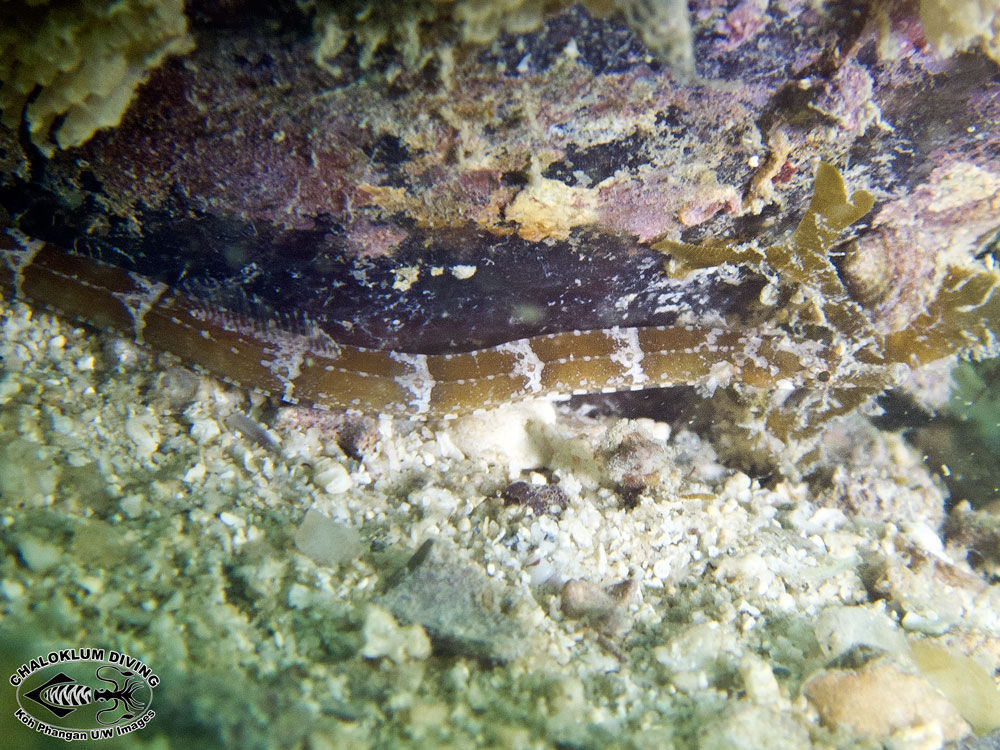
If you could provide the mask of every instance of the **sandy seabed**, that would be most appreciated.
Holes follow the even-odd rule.
[[[133,654],[157,671],[153,722],[113,746],[179,747],[189,742],[236,747],[782,748],[837,747],[935,748],[964,739],[967,747],[996,747],[984,736],[1000,725],[1000,702],[992,677],[1000,662],[1000,590],[966,563],[967,550],[941,542],[945,492],[903,440],[857,419],[831,434],[843,459],[821,482],[758,481],[723,465],[700,436],[651,421],[588,416],[563,404],[533,401],[443,424],[341,418],[300,407],[277,406],[113,337],[101,336],[15,302],[0,307],[0,540],[0,627],[4,668],[58,647],[98,646]],[[13,720],[14,689],[0,690],[1,731],[25,747],[49,745]]]

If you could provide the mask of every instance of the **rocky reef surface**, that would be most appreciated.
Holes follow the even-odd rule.
[[[995,364],[955,362],[997,355],[1000,165],[1000,70],[995,59],[997,12],[990,3],[606,2],[405,2],[389,17],[376,4],[193,2],[135,49],[103,30],[114,14],[97,2],[66,23],[80,50],[60,49],[59,76],[32,75],[45,51],[10,39],[0,99],[0,222],[6,231],[140,274],[256,331],[321,329],[333,342],[415,355],[454,354],[565,331],[649,326],[701,331],[773,341],[772,380],[806,350],[828,365],[808,383],[768,385],[735,359],[656,391],[578,396],[566,403],[527,400],[441,423],[322,412],[241,388],[239,367],[218,372],[229,386],[124,339],[41,312],[52,300],[4,300],[0,408],[0,597],[5,663],[60,645],[100,642],[156,665],[158,721],[131,741],[170,746],[194,740],[231,746],[942,747],[1000,728],[997,560]],[[87,89],[86,44],[131,62],[118,98]],[[63,17],[17,2],[26,27],[52,32]]]

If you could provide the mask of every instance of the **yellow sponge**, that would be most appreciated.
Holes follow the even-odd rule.
[[[69,148],[86,142],[98,129],[116,126],[138,87],[167,55],[187,52],[193,47],[183,9],[183,0],[91,0],[59,5],[42,0],[0,0],[0,12],[7,20],[0,28],[0,121],[9,128],[17,127],[24,112],[32,141],[49,156],[56,148]],[[24,109],[36,87],[41,89],[32,102]]]
[[[1000,0],[920,0],[920,16],[927,38],[944,57],[959,51],[964,51],[977,44],[993,59],[1000,63]]]

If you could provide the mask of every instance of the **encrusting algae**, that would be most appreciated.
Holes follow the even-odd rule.
[[[958,355],[979,358],[997,356],[997,339],[993,331],[1000,323],[1000,302],[996,294],[1000,277],[991,254],[963,265],[951,264],[940,270],[935,292],[929,295],[925,310],[897,330],[883,332],[872,322],[865,304],[872,300],[845,285],[841,275],[858,247],[844,232],[870,212],[875,202],[870,192],[857,191],[848,199],[843,178],[833,165],[820,163],[810,206],[787,243],[778,243],[764,250],[711,241],[697,246],[666,240],[653,246],[671,257],[666,267],[672,274],[685,274],[694,269],[728,263],[746,266],[770,279],[777,292],[770,292],[788,300],[775,311],[774,324],[785,330],[809,332],[809,337],[823,342],[827,368],[805,389],[780,388],[764,398],[745,398],[740,422],[757,445],[748,452],[765,447],[769,440],[791,443],[815,434],[827,420],[869,405],[873,396],[902,381],[911,370]],[[789,336],[784,346],[791,351],[795,341]],[[745,384],[734,382],[735,389],[745,391]],[[843,257],[840,269],[833,261]]]

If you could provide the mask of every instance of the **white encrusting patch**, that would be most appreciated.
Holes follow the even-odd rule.
[[[734,358],[741,367],[748,361],[761,370],[766,370],[769,365],[768,360],[758,352],[764,341],[760,336],[752,335],[746,335],[741,340],[743,347],[743,352],[737,352]]]
[[[634,327],[622,328],[616,326],[605,330],[605,334],[615,345],[615,351],[610,355],[610,359],[621,366],[622,374],[630,380],[630,387],[634,389],[649,381],[649,377],[645,372],[642,365],[644,353],[639,340],[638,329]]]
[[[110,293],[128,309],[133,321],[133,332],[136,340],[142,342],[142,331],[145,325],[145,314],[157,303],[168,288],[166,284],[129,271],[129,276],[136,285],[137,290],[129,293]]]
[[[427,361],[429,355],[392,352],[388,352],[390,359],[408,366],[410,370],[406,374],[394,377],[394,381],[412,394],[413,398],[407,402],[417,414],[429,412],[432,391],[436,382],[434,378],[429,371]]]
[[[301,367],[305,360],[307,351],[305,338],[298,336],[293,336],[286,341],[276,342],[276,347],[264,349],[265,353],[271,355],[271,360],[262,360],[261,364],[265,367],[283,384],[283,400],[292,401],[295,387],[294,381],[301,375]]]
[[[3,257],[4,261],[12,271],[14,276],[13,282],[15,295],[22,295],[23,273],[24,269],[31,265],[39,252],[45,246],[44,242],[32,239],[15,229],[7,229],[7,233],[16,241],[21,249],[4,250],[0,253]]]
[[[520,339],[496,347],[497,351],[512,353],[515,357],[515,365],[510,374],[514,377],[522,377],[525,381],[524,390],[533,394],[538,393],[542,390],[542,374],[544,370],[545,364],[538,356],[532,347],[529,339]]]
[[[699,379],[695,384],[696,388],[706,396],[711,397],[719,387],[727,387],[738,378],[738,368],[729,362],[721,361],[712,365],[707,375]]]
[[[472,277],[476,272],[478,266],[472,265],[455,265],[450,269],[453,276],[461,281]]]

